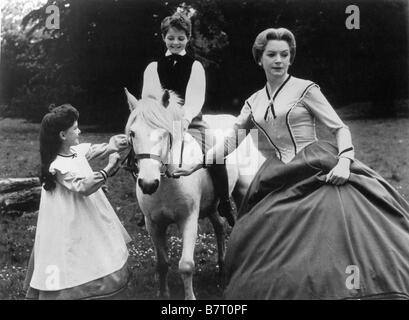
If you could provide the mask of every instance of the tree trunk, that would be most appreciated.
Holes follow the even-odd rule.
[[[40,198],[41,190],[40,182],[38,178],[9,178],[5,179],[0,179],[0,212],[3,214],[16,214],[26,212],[30,212],[38,210]]]

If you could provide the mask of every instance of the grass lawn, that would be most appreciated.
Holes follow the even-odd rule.
[[[390,182],[409,201],[409,118],[398,119],[356,120],[345,120],[351,130],[356,151],[356,157],[374,169]],[[157,285],[155,275],[154,251],[145,228],[135,226],[140,213],[136,200],[133,181],[129,173],[122,171],[108,181],[109,192],[108,197],[125,227],[133,238],[129,250],[131,256],[130,263],[133,271],[130,287],[130,299],[155,299]],[[36,227],[37,213],[28,213],[18,217],[0,215],[0,299],[24,299],[23,284],[26,267],[34,239]],[[0,177],[21,177],[36,176],[39,164],[38,141],[39,125],[16,119],[0,119]],[[218,285],[216,269],[217,251],[212,228],[208,221],[201,221],[195,254],[196,268],[194,283],[195,292],[198,299],[221,299],[222,291]],[[183,299],[183,284],[177,272],[178,259],[181,252],[181,242],[176,227],[172,226],[169,230],[169,255],[171,264],[169,278],[169,282],[172,299]],[[83,142],[99,143],[107,141],[112,134],[121,133],[95,133],[81,127]],[[318,130],[320,137],[333,140],[328,132],[319,125]],[[95,161],[90,164],[95,168],[102,168],[107,161]],[[343,118],[344,109],[339,112]]]

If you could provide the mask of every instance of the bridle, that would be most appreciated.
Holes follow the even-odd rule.
[[[138,161],[142,159],[151,159],[155,160],[159,162],[161,166],[160,171],[160,176],[168,178],[172,178],[172,174],[169,171],[168,164],[164,162],[160,156],[155,154],[149,153],[141,153],[135,154],[133,147],[133,141],[132,136],[129,136],[128,143],[131,147],[131,148],[127,155],[121,163],[121,165],[123,168],[131,173],[135,181],[138,179],[139,172],[139,168]],[[173,146],[173,138],[170,132],[168,136],[170,141],[168,143],[169,147],[167,153],[168,156],[171,151]],[[183,139],[182,141],[182,153],[183,151]],[[126,162],[126,166],[122,165]]]

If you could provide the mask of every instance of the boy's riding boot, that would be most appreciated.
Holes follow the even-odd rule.
[[[220,216],[225,217],[229,225],[233,227],[235,223],[234,212],[230,201],[229,194],[229,188],[227,170],[225,164],[215,164],[208,166],[208,170],[213,182],[214,187],[216,196],[219,197],[220,201],[218,209]]]

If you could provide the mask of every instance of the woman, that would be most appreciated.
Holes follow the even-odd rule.
[[[184,130],[187,130],[200,145],[205,154],[212,146],[213,137],[207,136],[206,129],[209,129],[208,125],[202,118],[201,110],[205,100],[205,93],[206,81],[204,68],[200,62],[196,60],[186,53],[186,45],[190,39],[191,31],[191,22],[186,16],[180,13],[175,13],[174,15],[166,17],[161,24],[161,29],[162,37],[167,49],[166,53],[156,62],[151,62],[147,67],[144,73],[143,87],[142,92],[142,98],[146,97],[150,95],[156,96],[164,89],[172,90],[184,100],[183,108],[185,112],[183,123]],[[225,217],[230,225],[234,226],[234,217],[232,208],[229,197],[229,189],[227,172],[224,164],[215,164],[208,167],[209,172],[212,179],[216,194],[220,200],[218,210],[220,215]]]
[[[253,55],[256,62],[265,72],[267,85],[247,99],[235,125],[235,130],[257,127],[266,135],[278,156],[266,160],[255,177],[242,204],[237,222],[229,240],[226,255],[226,267],[227,285],[224,296],[228,299],[331,299],[354,298],[409,298],[409,204],[378,174],[354,158],[354,150],[349,129],[337,115],[315,83],[288,75],[288,68],[293,63],[296,51],[295,38],[288,29],[266,29],[258,35],[253,46]],[[337,147],[317,140],[315,130],[316,118],[328,127],[336,137]],[[182,168],[174,172],[176,176],[189,174],[202,166],[198,164],[187,168]],[[211,159],[225,146],[217,146],[206,154],[206,158]],[[228,144],[234,143],[235,137],[229,137]]]

